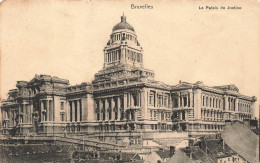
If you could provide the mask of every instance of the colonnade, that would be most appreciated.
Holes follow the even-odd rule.
[[[245,119],[251,119],[251,115],[249,114],[239,114],[238,119],[239,117],[239,120],[243,121]]]
[[[141,93],[142,92],[139,91],[135,92],[129,92],[119,96],[115,96],[100,98],[96,99],[95,102],[96,120],[106,120],[104,121],[111,120],[122,120],[127,119],[132,120],[136,120],[138,115],[137,114],[137,110],[141,108]]]
[[[70,122],[80,122],[82,119],[82,102],[80,98],[79,100],[75,100],[69,101],[69,106],[68,117]]]
[[[220,121],[223,120],[223,112],[221,111],[215,110],[201,109],[201,119],[206,120],[216,121]]]
[[[212,97],[205,95],[206,96],[202,96],[202,106],[206,107],[217,108],[223,108],[222,103],[223,105],[222,100],[222,98],[216,97]]]
[[[117,61],[118,61],[122,58],[121,54],[121,50],[119,49],[115,50],[107,52],[106,52],[104,56],[105,56],[104,61],[105,59],[105,63],[111,63]]]
[[[41,111],[41,121],[54,121],[55,119],[55,113],[53,104],[53,100],[48,100],[48,99],[46,100],[42,100],[40,101]]]
[[[4,108],[6,109],[2,110],[2,120],[6,121],[7,123],[6,122],[6,126],[8,122],[8,126],[13,126],[17,125],[16,117],[17,115],[17,111],[16,113],[15,109],[9,108]]]
[[[24,103],[22,104],[20,104],[18,110],[19,117],[18,118],[18,123],[32,123],[32,105]]]
[[[149,98],[149,104],[150,106],[159,107],[165,107],[170,108],[171,104],[170,98],[170,94],[163,93],[159,94],[158,92],[154,91],[150,91]]]
[[[179,93],[178,96],[178,103],[177,101],[178,105],[177,106],[179,107],[177,108],[184,107],[193,107],[193,93],[191,92],[187,92],[189,93],[183,94]],[[176,107],[176,104],[175,105]]]
[[[183,120],[188,121],[189,119],[189,111],[187,110],[179,110],[181,111],[177,111],[177,112],[179,119],[179,120]]]
[[[245,112],[250,112],[251,106],[251,105],[246,103],[238,102],[238,111]]]
[[[152,109],[154,110],[150,110],[150,119],[155,120],[162,121],[167,120],[165,121],[170,120],[171,120],[171,114],[173,113],[161,110],[156,110]]]

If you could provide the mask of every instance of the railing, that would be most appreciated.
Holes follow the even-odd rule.
[[[11,139],[16,139],[33,140],[51,140],[64,142],[76,144],[83,145],[91,147],[98,148],[106,150],[116,150],[121,149],[127,147],[125,146],[116,144],[107,142],[104,142],[96,140],[83,137],[81,138],[69,137],[57,136],[53,135],[49,136],[40,136],[34,135],[36,136],[25,137],[27,136],[15,137],[11,137]]]

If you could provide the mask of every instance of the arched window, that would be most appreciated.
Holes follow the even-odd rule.
[[[205,106],[205,96],[203,96],[203,106]]]
[[[210,108],[212,105],[212,98],[210,96]]]
[[[208,106],[208,97],[206,97],[206,106]]]

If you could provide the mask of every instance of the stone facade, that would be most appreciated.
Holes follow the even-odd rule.
[[[255,97],[249,97],[240,94],[238,88],[234,85],[219,86],[211,87],[205,86],[202,82],[192,83],[181,82],[175,86],[171,86],[154,80],[154,71],[143,68],[143,52],[133,27],[126,22],[126,16],[121,16],[121,22],[114,26],[112,33],[108,42],[104,50],[104,62],[103,69],[95,74],[95,79],[90,83],[83,83],[79,85],[70,86],[69,81],[64,79],[47,75],[36,75],[30,82],[22,81],[18,81],[15,89],[9,91],[8,99],[1,102],[2,133],[8,135],[28,135],[35,134],[43,135],[88,134],[100,138],[109,137],[113,138],[118,136],[122,142],[130,141],[130,143],[136,144],[140,143],[140,135],[154,133],[186,132],[190,135],[197,135],[214,134],[220,132],[225,124],[225,120],[237,120],[250,119],[255,117],[254,109]],[[130,133],[132,139],[128,139]]]

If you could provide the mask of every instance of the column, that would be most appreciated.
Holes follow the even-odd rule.
[[[185,120],[188,121],[188,110],[185,110]]]
[[[31,123],[30,120],[30,114],[31,116],[30,112],[31,106],[32,105],[28,104],[27,109],[27,123]]]
[[[111,120],[115,120],[115,114],[114,110],[115,106],[115,101],[114,100],[116,99],[112,98],[111,99]]]
[[[45,100],[46,104],[46,115],[47,117],[46,116],[48,122],[49,120],[49,100]]]
[[[181,99],[179,92],[178,94],[178,108],[180,108],[180,97]]]
[[[154,97],[155,103],[155,107],[158,107],[158,94],[156,90],[155,92],[155,99]]]
[[[27,109],[26,111],[27,108],[25,103],[23,103],[23,123],[27,123]]]
[[[71,115],[70,110],[70,102],[67,101],[65,104],[66,104],[66,121],[70,121],[70,113]]]
[[[159,109],[158,111],[158,121],[161,121],[161,113],[162,113]]]
[[[128,97],[128,94],[126,93],[124,93],[124,111],[126,111],[128,104],[128,99],[127,101]]]
[[[186,106],[184,107],[188,107],[189,105],[189,97],[190,96],[186,95]]]
[[[134,120],[137,121],[137,110],[133,110],[134,114]]]
[[[108,103],[108,99],[106,97],[105,99],[105,120],[108,120],[109,119],[108,115],[109,117],[108,111],[108,107],[109,107]]]
[[[238,101],[239,101],[237,97],[235,100],[235,111],[238,112]]]
[[[148,119],[147,113],[147,109],[148,101],[147,102],[148,98],[148,91],[146,89],[142,89],[141,92],[141,107],[142,111],[141,109],[142,113],[142,119]]]
[[[98,109],[99,112],[99,117],[97,117],[97,119],[102,120],[102,110],[103,106],[102,101],[101,99],[98,100],[99,104],[99,109],[98,107],[99,111]],[[98,116],[98,115],[96,112],[97,116]]]
[[[42,100],[40,102],[40,110],[41,118],[41,122],[45,121],[45,116],[43,112],[44,108],[44,104]]]
[[[33,121],[32,117],[33,111],[33,102],[30,106],[30,123],[34,122]],[[38,116],[40,116],[39,114]]]
[[[195,121],[197,119],[201,119],[201,91],[202,93],[201,89],[197,89],[195,90],[194,91],[194,117]]]
[[[182,103],[182,107],[184,107],[184,99],[182,95],[181,97]]]
[[[74,101],[77,103],[77,122],[80,122],[80,101],[78,100]]]
[[[52,100],[50,100],[48,101],[49,109],[49,121],[53,121],[53,109]]]
[[[138,95],[138,107],[141,107],[141,92],[139,90]]]
[[[179,111],[179,119],[182,120],[182,111]]]
[[[172,103],[173,105],[173,100],[171,92],[169,95],[168,104],[168,108],[171,108],[172,110],[173,106]]]
[[[228,98],[225,94],[224,99],[224,104],[225,102],[224,106],[224,110],[228,110],[229,106],[228,102]]]
[[[130,93],[127,93],[127,107],[130,107],[130,103],[131,105],[130,100]]]
[[[121,116],[121,109],[120,111],[121,103],[120,96],[118,96],[117,99],[118,102],[117,103],[118,116],[116,117],[118,117],[117,120],[120,120]]]
[[[75,122],[75,106],[74,101],[71,101],[71,117],[72,117],[71,121],[74,122]]]
[[[189,93],[190,103],[190,107],[191,107],[195,106],[193,104],[193,93],[191,92]]]

